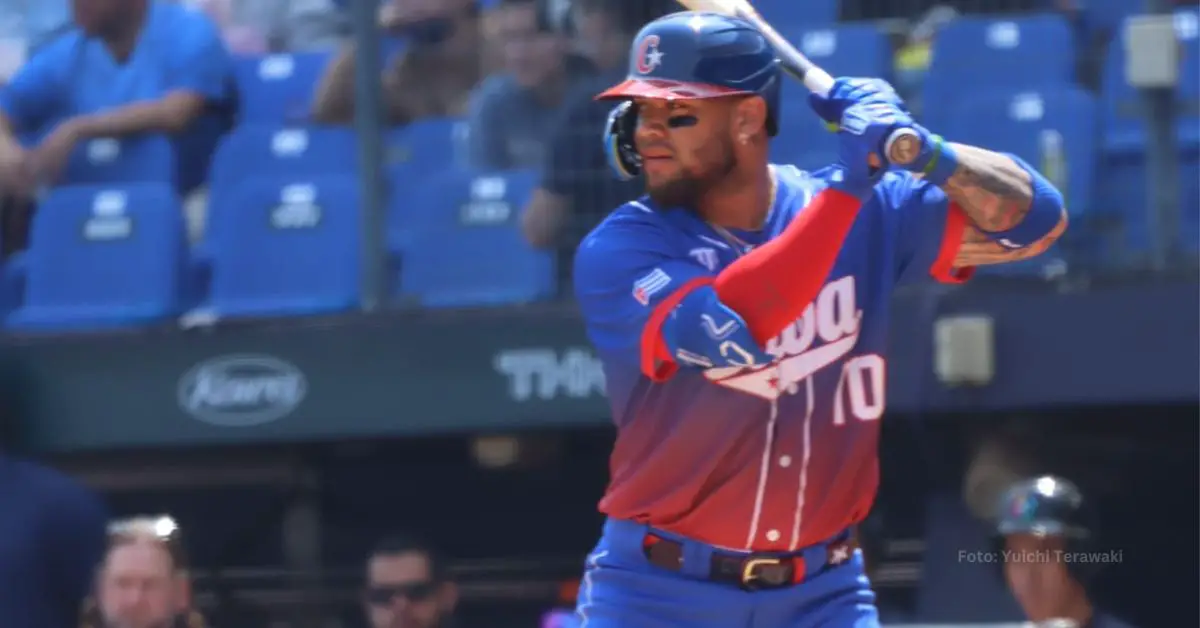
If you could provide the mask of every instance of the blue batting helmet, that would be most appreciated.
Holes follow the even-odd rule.
[[[637,35],[631,47],[628,76],[626,80],[599,94],[597,100],[642,98],[651,99],[701,99],[738,95],[760,96],[766,101],[768,112],[767,130],[770,135],[777,133],[781,83],[781,69],[779,59],[767,39],[750,23],[739,18],[704,12],[679,12],[649,22]]]
[[[996,532],[1001,535],[1025,533],[1041,536],[1060,536],[1075,540],[1086,539],[1091,535],[1092,523],[1081,492],[1074,484],[1063,478],[1052,476],[1043,476],[1017,482],[1007,490],[1001,499]]]
[[[999,556],[1003,556],[1005,537],[1018,534],[1028,534],[1040,537],[1058,537],[1063,540],[1064,550],[1070,554],[1085,554],[1098,547],[1096,513],[1075,484],[1063,478],[1049,474],[1017,482],[1008,488],[1000,500],[994,539],[994,548]],[[1067,569],[1085,585],[1100,566],[1094,562],[1076,560],[1067,562]]]

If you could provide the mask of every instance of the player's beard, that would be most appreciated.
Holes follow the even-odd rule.
[[[652,183],[647,179],[647,193],[658,208],[665,210],[675,208],[697,209],[699,202],[707,192],[723,182],[736,168],[736,159],[730,142],[722,141],[718,147],[719,151],[714,165],[707,168],[702,174],[694,175],[686,171],[682,172],[676,177],[667,181]]]

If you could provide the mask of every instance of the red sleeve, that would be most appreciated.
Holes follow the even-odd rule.
[[[713,277],[697,277],[685,283],[658,303],[650,315],[642,331],[640,344],[641,348],[641,369],[643,374],[655,382],[667,381],[678,369],[662,336],[661,330],[666,319],[685,297],[696,289],[713,283]]]
[[[936,259],[930,269],[931,276],[939,282],[954,284],[964,283],[974,275],[975,267],[957,268],[953,265],[961,247],[964,236],[969,223],[965,212],[955,203],[951,201],[948,206],[941,246]]]

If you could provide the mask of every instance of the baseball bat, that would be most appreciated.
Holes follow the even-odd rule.
[[[754,25],[765,37],[779,56],[783,69],[806,86],[811,92],[822,97],[828,96],[833,86],[834,80],[828,73],[815,64],[783,37],[764,19],[757,12],[748,0],[676,0],[688,10],[712,12],[742,18]],[[917,158],[921,148],[919,135],[914,130],[902,128],[893,131],[886,141],[884,147],[884,154],[891,163],[899,165],[909,164]]]

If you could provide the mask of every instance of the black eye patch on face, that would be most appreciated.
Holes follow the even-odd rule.
[[[698,123],[698,118],[693,115],[686,115],[673,115],[668,120],[668,126],[671,128],[682,128],[694,126]]]

